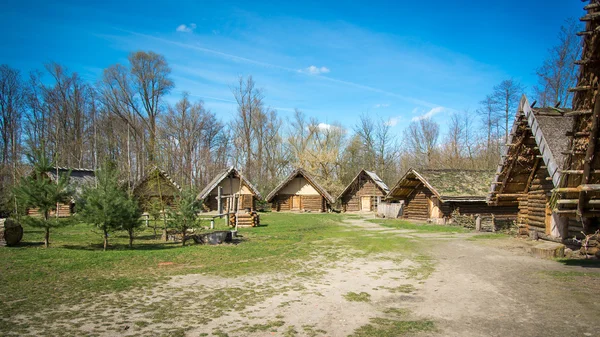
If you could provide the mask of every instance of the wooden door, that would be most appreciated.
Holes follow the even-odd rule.
[[[361,210],[364,211],[371,211],[371,197],[369,196],[362,196],[361,199]]]
[[[294,195],[293,197],[292,195],[292,209],[295,210],[299,210],[301,208],[300,201],[301,196]]]

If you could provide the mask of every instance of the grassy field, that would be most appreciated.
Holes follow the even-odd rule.
[[[402,229],[423,232],[450,233],[466,233],[471,231],[462,227],[457,226],[445,225],[440,225],[420,223],[409,221],[397,219],[371,219],[370,222],[382,225],[382,226],[397,229]]]
[[[110,246],[106,253],[102,251],[100,233],[94,231],[92,226],[81,224],[54,230],[51,234],[51,247],[46,249],[42,246],[43,232],[32,228],[25,228],[24,239],[20,247],[4,248],[0,250],[0,333],[28,331],[29,326],[9,323],[11,317],[18,315],[33,316],[42,308],[49,310],[67,307],[107,294],[125,294],[133,290],[150,289],[175,275],[200,274],[227,277],[273,273],[285,273],[293,277],[304,277],[322,272],[324,265],[349,257],[353,258],[389,252],[412,254],[416,245],[412,240],[382,235],[364,235],[357,229],[351,229],[339,225],[345,216],[336,214],[263,214],[260,227],[239,229],[243,240],[239,245],[202,246],[191,243],[187,246],[155,240],[151,228],[146,229],[138,233],[132,249],[127,248],[127,237],[125,233],[113,233],[110,237]],[[47,324],[43,319],[29,324]],[[429,226],[419,227],[425,231],[432,230]],[[415,268],[415,273],[419,274],[419,268]]]

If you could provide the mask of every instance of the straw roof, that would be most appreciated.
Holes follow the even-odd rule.
[[[344,195],[349,191],[350,191],[351,187],[363,173],[367,175],[376,185],[381,191],[384,195],[390,192],[389,188],[381,179],[375,172],[364,170],[366,169],[361,169],[361,170],[342,192],[338,198],[340,198]]]
[[[454,169],[424,170],[417,171],[414,169],[410,169],[389,192],[386,198],[405,198],[409,196],[413,193],[414,189],[422,185],[426,187],[437,197],[442,201],[463,200],[485,200],[488,190],[489,183],[494,176],[494,172],[489,170],[458,170]]]
[[[301,168],[297,168],[284,180],[273,190],[269,194],[266,198],[267,202],[271,202],[278,192],[295,178],[298,176],[302,176],[310,183],[312,187],[316,189],[319,193],[322,196],[330,203],[335,203],[335,199],[318,183],[316,181],[308,172]]]
[[[219,172],[205,187],[199,194],[197,198],[200,199],[205,199],[209,194],[213,190],[226,178],[231,176],[236,178],[240,178],[242,181],[251,191],[258,199],[263,199],[260,193],[256,187],[242,175],[240,173],[237,169],[232,166]]]
[[[143,184],[152,178],[156,176],[155,175],[157,172],[159,176],[163,178],[175,187],[178,191],[182,191],[182,188],[172,179],[168,173],[163,170],[159,169],[158,167],[154,166],[134,185],[132,189],[135,194],[135,190]]]

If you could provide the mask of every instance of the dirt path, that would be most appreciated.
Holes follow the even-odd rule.
[[[567,275],[584,272],[600,273],[599,269],[565,266],[555,261],[538,259],[528,255],[523,248],[525,244],[516,239],[466,241],[462,239],[474,234],[455,235],[452,240],[435,240],[435,234],[425,236],[434,240],[426,245],[428,253],[437,261],[433,274],[418,288],[417,293],[423,300],[410,306],[416,316],[434,320],[441,331],[430,335],[452,336],[596,336],[600,305],[598,298],[600,287],[597,282],[579,283],[567,276],[557,277],[552,275]],[[363,226],[368,229],[387,231],[384,227],[376,228],[373,223],[353,219],[352,225]],[[407,231],[398,231],[402,236],[411,235],[418,237],[424,236]]]
[[[554,261],[536,259],[524,252],[525,242],[510,238],[487,240],[471,240],[473,233],[456,234],[392,229],[358,218],[349,218],[341,224],[358,235],[381,235],[398,237],[417,245],[416,251],[369,255],[351,254],[335,262],[319,258],[320,250],[296,274],[265,274],[227,278],[198,274],[174,276],[161,285],[139,291],[106,295],[86,301],[75,307],[66,307],[56,312],[40,311],[35,319],[55,316],[53,327],[66,335],[129,336],[287,336],[347,336],[357,332],[362,336],[416,335],[421,336],[597,336],[597,326],[600,309],[599,269],[566,266]],[[572,276],[582,272],[592,272],[595,277]],[[42,330],[30,330],[32,336],[44,334]],[[29,320],[33,317],[22,317],[16,319]]]

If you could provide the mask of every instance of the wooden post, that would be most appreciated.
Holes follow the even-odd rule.
[[[221,214],[223,213],[222,196],[222,187],[220,186],[219,185],[217,189],[218,191],[217,201],[218,207],[218,213]],[[222,216],[219,217],[222,218]]]
[[[212,218],[210,224],[210,229],[214,229],[214,218]]]
[[[480,232],[482,228],[482,224],[481,217],[478,213],[476,216],[476,231]]]

